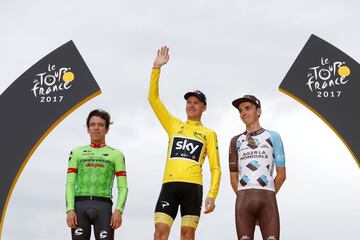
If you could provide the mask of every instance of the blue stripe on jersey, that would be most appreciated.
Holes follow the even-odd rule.
[[[285,158],[283,144],[280,136],[277,132],[273,131],[267,130],[269,132],[273,145],[273,149],[274,153],[275,163],[277,167],[281,167],[285,166]]]

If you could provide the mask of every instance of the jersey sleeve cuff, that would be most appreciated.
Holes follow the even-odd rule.
[[[216,200],[216,195],[212,194],[209,193],[207,197],[208,198],[212,198],[210,199]]]
[[[120,209],[122,208],[115,208],[115,210],[119,210],[121,213],[122,214],[123,214],[124,208]]]
[[[66,210],[66,215],[69,211],[73,210],[74,212],[74,208],[70,208]]]

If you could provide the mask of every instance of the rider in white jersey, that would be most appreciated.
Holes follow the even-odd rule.
[[[283,145],[280,136],[277,132],[266,130],[260,127],[260,129],[252,133],[245,132],[234,137],[231,142],[232,161],[230,163],[231,172],[239,172],[238,177],[239,184],[238,185],[238,190],[253,189],[259,189],[275,191],[273,175],[274,166],[279,167],[285,166],[285,159]]]
[[[280,225],[278,209],[275,195],[282,185],[286,177],[284,152],[282,142],[279,134],[273,131],[265,130],[260,126],[259,119],[262,112],[260,101],[254,96],[250,95],[246,95],[237,99],[232,102],[233,106],[239,110],[240,116],[246,127],[246,131],[232,138],[229,151],[229,163],[231,183],[233,190],[237,194],[236,203],[236,227],[239,240],[253,240],[254,234],[255,226],[259,224],[263,239],[270,240],[278,240],[280,235]],[[274,167],[276,170],[276,177],[273,178]]]

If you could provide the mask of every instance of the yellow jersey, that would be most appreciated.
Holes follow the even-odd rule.
[[[188,120],[184,122],[170,114],[160,99],[159,94],[159,85],[160,69],[153,69],[152,71],[148,98],[154,112],[168,135],[168,147],[166,164],[163,179],[163,183],[172,182],[185,182],[198,184],[202,185],[202,166],[207,155],[211,172],[211,184],[208,197],[216,199],[220,182],[221,173],[217,140],[217,136],[215,132],[209,129],[204,127],[200,121],[194,121]]]

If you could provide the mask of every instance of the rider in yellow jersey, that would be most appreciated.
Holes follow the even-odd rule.
[[[202,114],[206,109],[207,104],[205,95],[199,90],[185,93],[187,121],[183,122],[170,114],[162,102],[159,97],[159,84],[160,68],[169,61],[169,49],[163,46],[158,52],[154,62],[151,78],[148,98],[153,109],[160,122],[168,134],[168,150],[166,164],[161,192],[155,210],[155,230],[154,239],[159,240],[168,239],[172,223],[177,214],[178,206],[180,206],[182,218],[181,229],[181,239],[195,239],[195,232],[200,216],[202,201],[202,166],[206,156],[208,156],[211,173],[211,184],[209,192],[205,202],[205,209],[204,213],[209,213],[213,211],[215,207],[215,201],[219,187],[221,174],[216,132],[204,127],[200,121]]]

